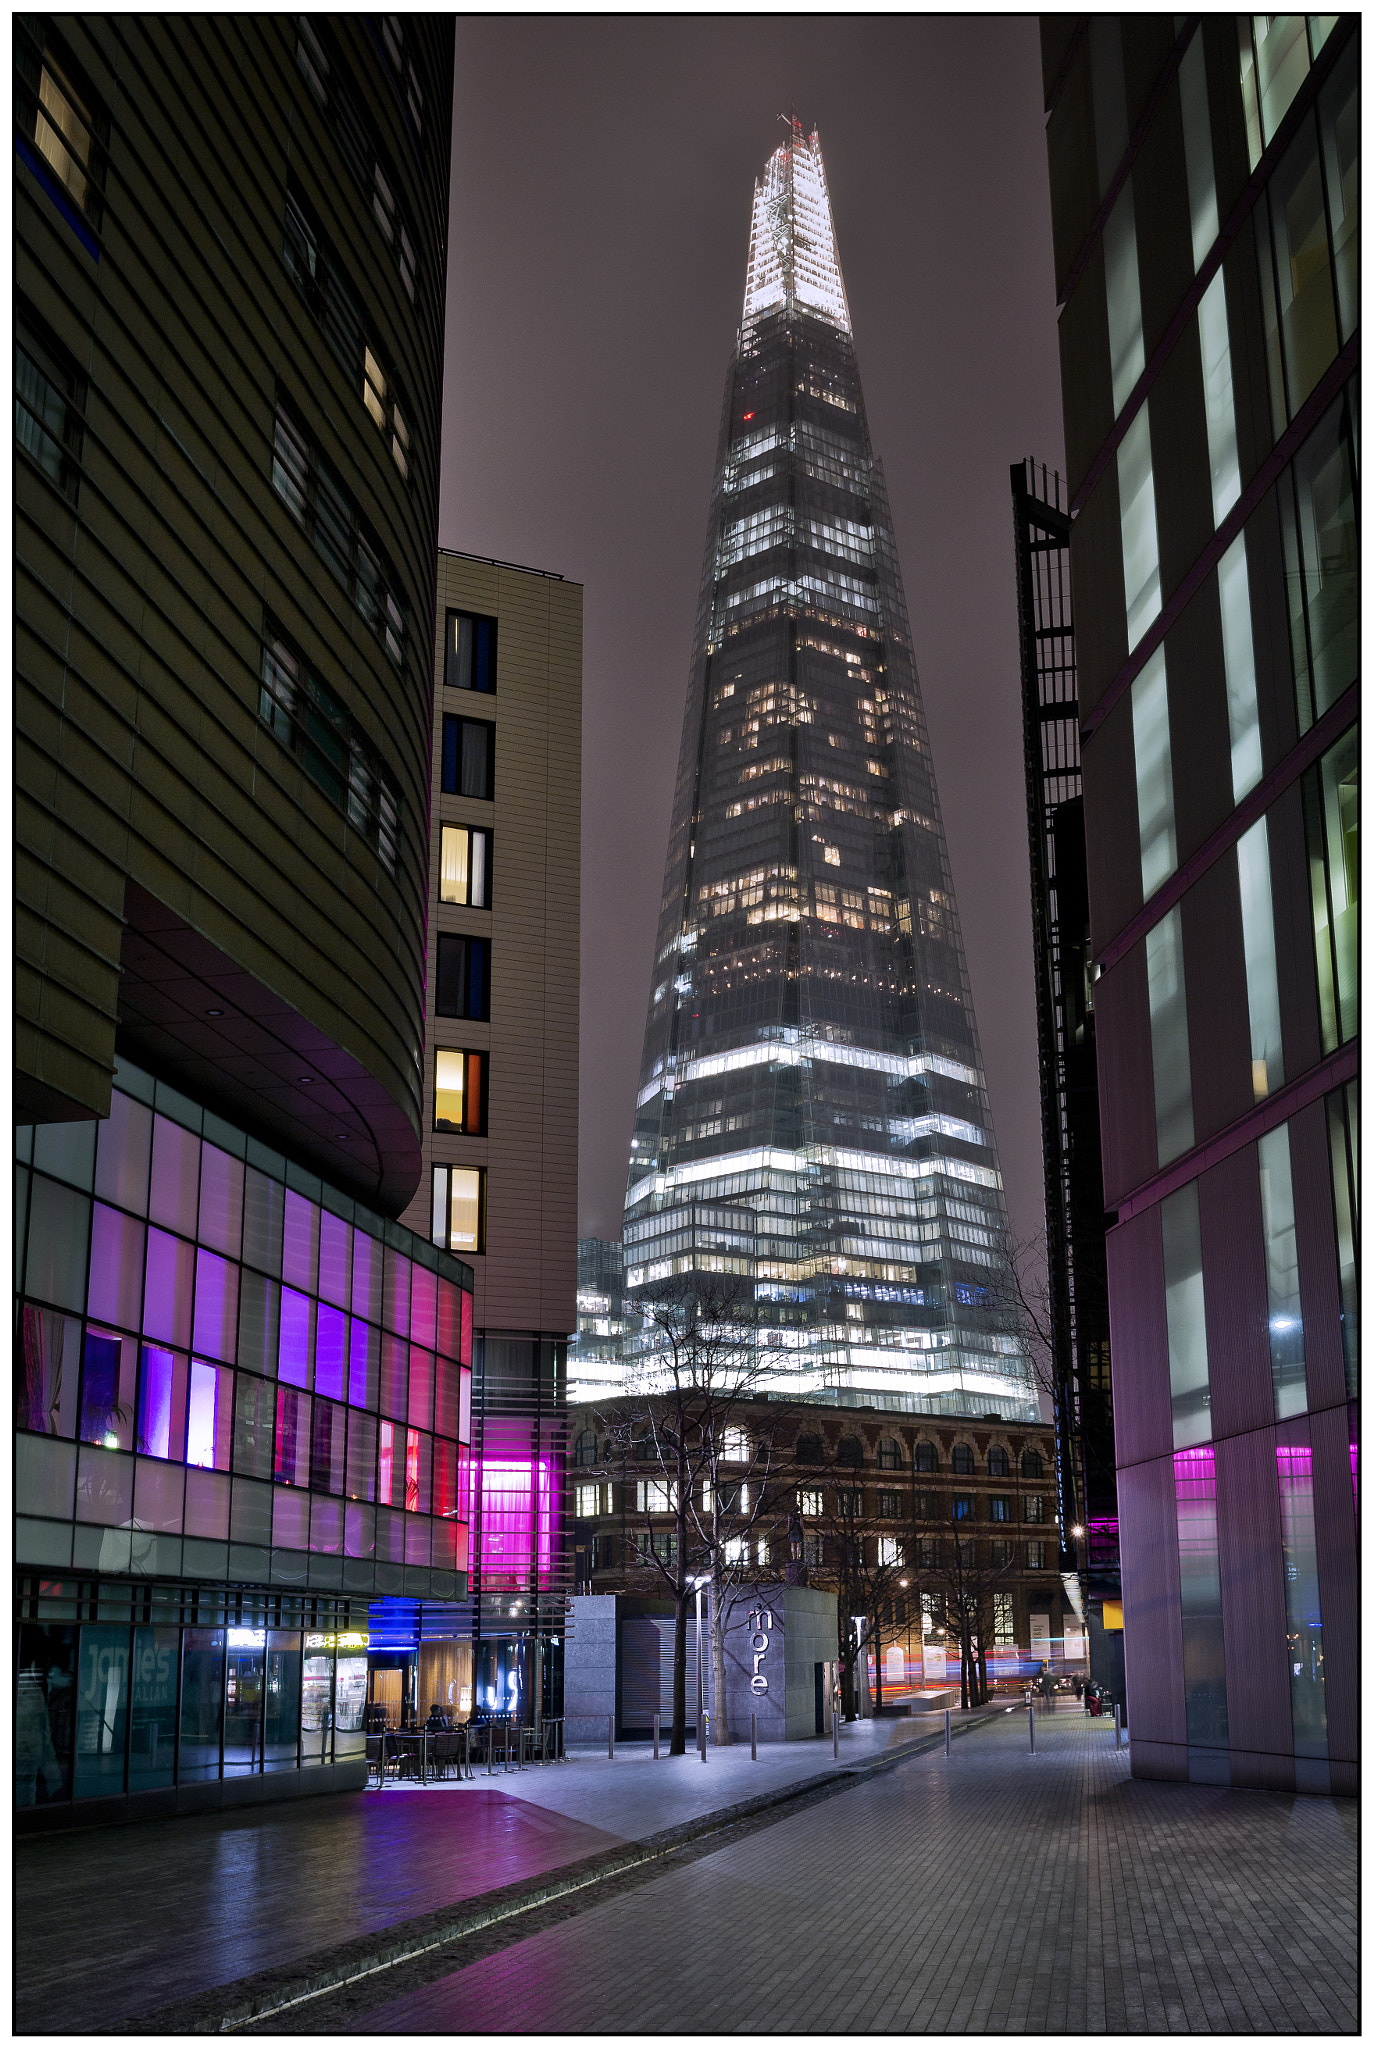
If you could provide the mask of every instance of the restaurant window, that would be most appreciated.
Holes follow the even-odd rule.
[[[15,312],[15,424],[17,444],[73,506],[78,500],[84,433],[85,381],[42,321],[21,298]]]
[[[461,1256],[484,1252],[486,1170],[446,1165],[433,1168],[432,1237],[436,1244]]]
[[[495,728],[491,723],[445,714],[443,720],[441,772],[441,787],[444,792],[490,801],[494,793]]]
[[[1347,731],[1302,778],[1302,795],[1309,870],[1323,1051],[1329,1053],[1355,1036],[1358,1030],[1358,802],[1359,786],[1358,725]]]
[[[495,694],[497,677],[497,620],[493,617],[450,609],[446,616],[446,643],[445,682],[449,687],[487,694]]]
[[[47,189],[92,256],[99,258],[99,247],[95,237],[101,227],[107,156],[108,116],[56,31],[39,17],[15,17],[15,112],[19,153]]]
[[[490,1012],[490,940],[439,932],[436,942],[435,1012],[440,1016],[480,1021],[488,1020]]]
[[[435,1051],[435,1088],[434,1127],[436,1131],[468,1135],[485,1135],[487,1124],[486,1053],[440,1048]]]
[[[488,830],[445,824],[441,826],[439,893],[440,902],[489,909],[491,900],[491,834]]]

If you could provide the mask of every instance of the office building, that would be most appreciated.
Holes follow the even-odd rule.
[[[555,1709],[568,1573],[563,1510],[568,1345],[577,1324],[577,1175],[582,587],[559,576],[442,549],[438,558],[431,763],[423,1178],[403,1221],[473,1268],[475,1297],[473,1460],[480,1477],[473,1499],[472,1573],[467,1608],[458,1616],[387,1613],[388,1645],[416,1689],[414,1707],[515,1715],[533,1723]],[[425,1672],[441,1673],[440,1695],[426,1697]],[[430,1629],[454,1647],[426,1651]]]
[[[19,1795],[22,1826],[174,1810],[362,1782],[360,1702],[370,1603],[389,1593],[452,1602],[466,1589],[466,1420],[472,1268],[394,1221],[420,1179],[432,640],[453,49],[451,24],[425,17],[65,17],[16,19],[16,1040],[19,1178],[17,1520]]]
[[[1292,1790],[1353,1792],[1357,1752],[1357,356],[1358,17],[1045,17],[1041,30],[1064,400],[1073,613],[1110,1301],[1110,1347],[1132,1767],[1136,1774]]]
[[[726,387],[628,1177],[623,1238],[629,1291],[684,1273],[733,1273],[774,1312],[788,1356],[784,1384],[821,1400],[867,1395],[918,1413],[1038,1415],[1029,1361],[1005,1314],[1006,1212],[883,472],[871,447],[819,141],[793,122],[755,189],[742,321]]]
[[[631,1359],[640,1329],[640,1319],[624,1292],[624,1255],[622,1242],[591,1238],[577,1240],[577,1326],[575,1340],[569,1351],[569,1402],[615,1401],[623,1393],[627,1360]]]

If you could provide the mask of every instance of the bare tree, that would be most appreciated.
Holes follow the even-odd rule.
[[[1010,1540],[981,1538],[973,1521],[958,1518],[955,1500],[948,1502],[946,1515],[922,1512],[920,1495],[913,1495],[910,1545],[912,1565],[917,1567],[921,1583],[941,1593],[947,1625],[958,1639],[960,1663],[960,1703],[965,1708],[983,1705],[988,1697],[987,1654],[995,1639],[995,1595],[1012,1573]]]
[[[846,1720],[855,1719],[858,1709],[856,1680],[859,1655],[865,1654],[858,1624],[865,1619],[876,1657],[875,1702],[880,1711],[882,1703],[882,1643],[886,1620],[907,1570],[902,1558],[902,1545],[893,1533],[873,1530],[861,1466],[841,1461],[836,1453],[814,1471],[821,1495],[820,1511],[804,1517],[823,1539],[822,1561],[810,1571],[811,1582],[830,1585],[837,1592],[843,1711]],[[798,1491],[798,1502],[807,1491],[804,1482]]]

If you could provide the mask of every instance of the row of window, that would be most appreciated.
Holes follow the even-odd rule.
[[[841,1518],[862,1519],[866,1514],[881,1520],[972,1521],[978,1518],[976,1498],[879,1490],[874,1493],[841,1488],[834,1495],[834,1512]],[[638,1480],[624,1488],[625,1507],[638,1513],[665,1514],[672,1513],[676,1488],[667,1480]],[[611,1482],[578,1483],[574,1489],[575,1514],[584,1521],[614,1513],[614,1488]],[[823,1489],[800,1488],[795,1495],[797,1512],[804,1518],[817,1519],[825,1513],[825,1495]],[[720,1505],[729,1513],[748,1513],[750,1504],[748,1483],[720,1489]],[[1016,1519],[1012,1496],[987,1496],[984,1519],[993,1523],[1008,1523]],[[1046,1496],[1028,1495],[1021,1498],[1019,1520],[1033,1525],[1046,1522]],[[713,1502],[712,1487],[706,1483],[699,1493],[701,1512],[710,1513]]]
[[[281,391],[277,394],[271,484],[313,543],[318,553],[398,668],[404,661],[406,618],[396,575],[360,512]]]
[[[402,799],[394,778],[372,744],[316,670],[310,666],[269,613],[264,618],[259,716],[326,796],[375,851],[388,872],[395,874],[398,861]]]
[[[15,304],[15,424],[17,445],[74,507],[78,501],[85,428],[86,384],[65,350],[29,303],[20,296]]]
[[[857,1539],[865,1544],[868,1562],[883,1567],[940,1570],[961,1564],[971,1569],[980,1562],[977,1543],[960,1538],[954,1555],[941,1555],[940,1538],[918,1538],[913,1546],[891,1537]],[[726,1563],[766,1565],[789,1556],[789,1541],[781,1530],[774,1536],[728,1538],[724,1547]],[[625,1539],[626,1564],[659,1562],[671,1566],[677,1561],[677,1538],[672,1530],[636,1531]],[[803,1540],[803,1560],[807,1565],[843,1567],[850,1544],[840,1538],[807,1532]],[[1012,1569],[1018,1564],[1017,1547],[1006,1540],[993,1540],[985,1546],[987,1563],[994,1569]],[[1024,1568],[1038,1572],[1051,1569],[1049,1544],[1030,1540],[1022,1546]],[[591,1537],[593,1569],[613,1566],[615,1540],[602,1534]]]
[[[415,298],[417,257],[415,235],[399,195],[399,184],[356,94],[330,32],[319,16],[298,16],[296,59],[300,70],[330,126],[336,144],[393,255],[403,288],[412,304]]]
[[[394,369],[385,366],[385,355],[342,263],[319,226],[306,198],[293,178],[288,178],[283,253],[285,266],[375,424],[389,444],[393,462],[404,480],[409,474],[409,431]]]
[[[573,1447],[573,1464],[584,1467],[612,1461],[616,1447],[607,1440],[602,1455],[601,1440],[593,1429],[580,1431]],[[825,1442],[819,1435],[805,1432],[798,1435],[794,1454],[797,1463],[816,1464],[825,1462]],[[878,1442],[876,1463],[880,1471],[904,1470],[905,1456],[900,1442],[887,1436]],[[726,1430],[721,1455],[728,1462],[747,1462],[750,1455],[747,1433],[737,1428]],[[866,1461],[862,1440],[854,1435],[840,1438],[833,1461],[840,1466],[860,1466]],[[940,1471],[938,1447],[928,1439],[915,1445],[914,1470],[922,1474]],[[965,1442],[954,1445],[949,1466],[955,1475],[973,1476],[978,1468],[972,1447]],[[986,1453],[986,1471],[992,1477],[1010,1476],[1011,1459],[1004,1445],[991,1445]],[[1027,1446],[1021,1453],[1019,1468],[1023,1478],[1040,1479],[1044,1476],[1044,1461],[1040,1452]],[[631,1456],[655,1457],[651,1436],[631,1445]]]

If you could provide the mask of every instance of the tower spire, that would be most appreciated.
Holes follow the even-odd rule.
[[[793,109],[790,115],[777,117],[788,126],[787,139],[777,147],[755,186],[743,309],[744,324],[773,309],[812,312],[846,332],[852,332],[831,207],[817,130],[808,133]]]

